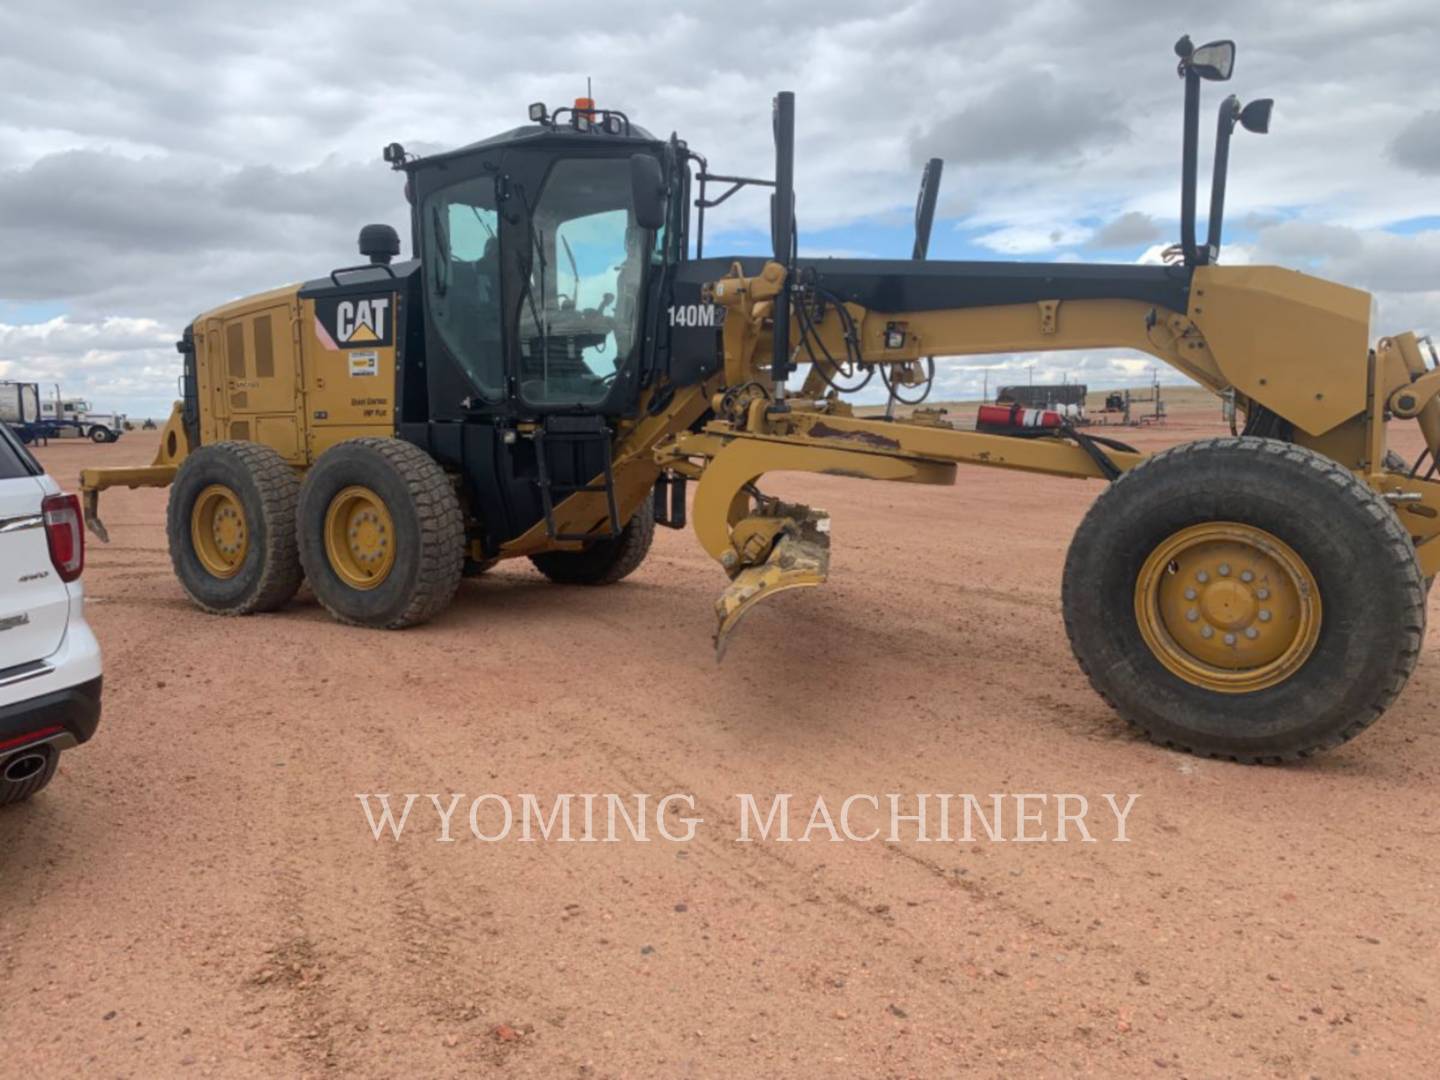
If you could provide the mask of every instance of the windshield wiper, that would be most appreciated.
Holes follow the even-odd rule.
[[[471,205],[470,208],[476,219],[485,231],[487,235],[490,239],[497,239],[494,229],[487,223],[481,214],[478,207]]]
[[[578,310],[578,296],[580,285],[580,276],[578,272],[578,266],[572,249],[566,237],[562,236],[560,238],[566,252],[574,280],[574,287],[572,299],[572,308]]]
[[[448,234],[442,222],[438,204],[432,204],[432,223],[440,258],[436,261],[434,284],[437,296],[444,298],[448,292],[448,271],[450,259],[450,248]]]
[[[548,362],[549,358],[548,341],[548,315],[543,318],[535,303],[533,293],[534,273],[526,273],[522,291],[539,335],[542,364],[542,379],[548,379]],[[532,210],[523,186],[515,186],[524,207],[529,231],[532,242],[532,261],[538,262],[539,286],[542,298],[542,311],[545,294],[545,272],[547,264],[541,239],[535,227]]]

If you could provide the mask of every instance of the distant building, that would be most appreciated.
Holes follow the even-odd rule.
[[[1053,408],[1064,405],[1084,406],[1088,390],[1086,384],[1064,384],[1060,385],[1028,385],[1001,387],[997,393],[996,402],[1003,404],[1016,404],[1032,408]]]

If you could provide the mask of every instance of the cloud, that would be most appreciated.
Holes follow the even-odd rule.
[[[1427,230],[1405,235],[1299,220],[1283,222],[1258,231],[1250,257],[1252,262],[1285,265],[1376,292],[1401,293],[1423,293],[1440,288],[1440,230]],[[1431,321],[1440,323],[1439,312],[1431,314]]]
[[[1389,156],[1397,163],[1418,173],[1429,175],[1440,175],[1440,110],[1430,110],[1415,117],[1399,131],[1389,145]]]
[[[217,20],[205,4],[57,0],[0,7],[0,320],[30,328],[0,338],[0,361],[14,376],[36,371],[169,406],[179,359],[169,345],[193,315],[244,294],[320,275],[355,260],[355,233],[370,220],[410,233],[399,180],[377,158],[384,143],[452,149],[518,124],[529,101],[568,102],[593,78],[596,96],[662,136],[676,130],[721,173],[766,176],[772,167],[770,96],[780,88],[797,92],[800,250],[906,250],[920,162],[935,154],[948,160],[931,256],[1126,257],[1177,236],[1180,87],[1170,46],[1181,31],[1239,41],[1234,93],[1277,98],[1275,122],[1263,140],[1240,132],[1233,147],[1227,216],[1245,245],[1227,245],[1225,260],[1280,261],[1377,289],[1385,317],[1440,325],[1434,293],[1418,287],[1433,267],[1433,239],[1392,242],[1387,224],[1440,214],[1434,112],[1416,116],[1417,73],[1432,68],[1440,43],[1428,0],[1318,6],[1308,0],[1213,0],[1182,23],[1172,6],[1128,0],[1043,0],[959,7],[949,0],[845,1],[782,5],[767,14],[766,33],[735,35],[729,12],[655,0],[633,0],[622,19],[599,20],[578,0],[487,6],[440,0],[406,10],[384,0],[333,5],[251,0],[243,20]],[[707,250],[714,255],[766,233],[766,193],[752,190],[707,217]],[[156,345],[119,334],[117,319],[155,323]],[[1207,154],[1219,90],[1206,86],[1204,135]]]
[[[78,149],[46,155],[28,165],[0,170],[0,298],[15,300],[63,299],[73,314],[93,320],[132,312],[182,321],[227,299],[299,278],[317,276],[342,263],[356,261],[354,243],[360,224],[386,220],[408,235],[407,211],[399,180],[379,162],[357,163],[329,157],[310,167],[288,170],[267,164],[228,167],[185,156],[128,157],[110,150]]]
[[[919,164],[935,155],[972,164],[1021,161],[1068,159],[1128,137],[1129,129],[1119,114],[1117,97],[1112,92],[1092,90],[1079,82],[1063,86],[1050,71],[1032,71],[1012,76],[971,103],[917,133],[911,140],[911,159]]]
[[[151,416],[160,420],[168,411],[168,398],[174,396],[174,370],[178,367],[174,343],[177,335],[172,328],[152,319],[118,317],[82,323],[63,316],[38,323],[19,325],[0,323],[0,379],[21,379],[42,384],[42,392],[49,394],[56,385],[68,396],[84,396],[103,410],[114,410],[137,417]],[[167,396],[159,392],[165,386],[171,387]]]
[[[1060,247],[1078,244],[1085,236],[1088,231],[1081,227],[1067,224],[1052,223],[1045,225],[1012,226],[986,233],[976,237],[976,243],[1005,255],[1027,255],[1048,252]]]
[[[1092,250],[1128,249],[1151,244],[1165,236],[1167,232],[1149,215],[1136,210],[1122,214],[1097,230],[1086,243],[1086,247]]]

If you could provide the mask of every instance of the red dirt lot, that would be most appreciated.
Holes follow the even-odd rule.
[[[239,619],[207,617],[189,604],[169,569],[163,491],[107,492],[101,506],[114,542],[89,548],[89,615],[106,652],[106,713],[95,741],[66,757],[54,784],[30,804],[0,812],[0,1072],[13,1076],[875,1076],[1415,1076],[1429,1074],[1440,1047],[1437,903],[1440,661],[1435,634],[1398,705],[1358,740],[1302,766],[1254,768],[1179,756],[1134,738],[1089,688],[1070,656],[1058,603],[1065,546],[1099,484],[966,469],[954,489],[782,476],[767,487],[833,513],[832,583],[772,601],[750,617],[719,668],[710,653],[712,601],[724,578],[689,534],[662,531],[645,566],[613,589],[559,588],[519,563],[464,582],[454,605],[431,625],[393,634],[340,627],[305,592],[282,613]],[[922,842],[908,823],[899,841],[798,841],[819,795],[835,815],[846,796],[893,793],[912,814],[915,794],[1049,793],[1032,831],[1056,835],[1055,793],[1085,794],[1094,842],[1032,843],[987,839]],[[557,793],[691,794],[678,815],[704,818],[689,841],[652,841],[578,842],[475,839],[468,809],[483,793],[550,806]],[[68,486],[82,465],[148,462],[155,435],[136,431],[112,446],[52,444],[39,457]],[[791,841],[741,842],[738,793],[792,793]],[[1217,407],[1195,407],[1157,429],[1108,431],[1150,448],[1221,431]],[[375,839],[356,794],[420,792],[401,839]],[[447,844],[426,793],[461,794]],[[1137,794],[1121,844],[1104,794]],[[888,820],[862,801],[851,816],[857,834]],[[500,830],[498,799],[483,802],[477,822],[487,835]]]

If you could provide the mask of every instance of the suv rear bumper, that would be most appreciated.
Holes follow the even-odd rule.
[[[101,710],[102,677],[97,676],[89,681],[0,708],[0,757],[6,757],[20,750],[39,745],[51,745],[63,750],[88,741],[97,729]]]

